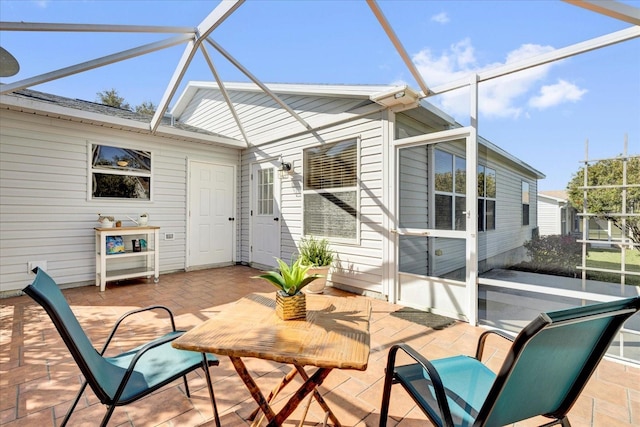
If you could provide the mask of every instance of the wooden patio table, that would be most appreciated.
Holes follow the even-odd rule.
[[[307,319],[283,321],[275,313],[275,293],[252,293],[224,309],[215,316],[182,335],[172,343],[174,348],[229,356],[236,370],[269,422],[268,426],[280,426],[310,392],[336,427],[341,425],[320,394],[317,389],[333,369],[366,370],[370,351],[370,338],[369,325],[371,306],[367,299],[360,297],[342,297],[315,295],[306,295]],[[248,357],[259,358],[293,365],[292,369],[266,399],[249,373],[242,359]],[[270,404],[278,392],[292,380],[298,373],[305,381],[276,415]],[[306,373],[305,366],[313,366],[319,368],[311,374]],[[257,409],[250,418],[251,420],[257,415]]]

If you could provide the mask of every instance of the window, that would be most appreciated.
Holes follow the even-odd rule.
[[[303,229],[304,234],[337,239],[356,240],[358,236],[357,182],[358,170],[358,142],[355,138],[339,142],[306,149],[303,154],[304,170],[303,205],[304,209],[303,218],[304,222]]]
[[[91,144],[91,181],[90,186],[92,199],[124,199],[151,200],[151,155],[150,151],[144,151],[103,145]]]
[[[268,169],[262,169],[258,171],[257,176],[258,199],[257,214],[260,215],[268,215],[272,216],[274,213],[273,205],[274,207],[274,176],[273,167]]]
[[[478,168],[478,231],[495,230],[496,226],[495,218],[496,206],[496,171],[485,166],[479,165]]]
[[[441,150],[434,150],[435,156],[435,175],[434,179],[435,193],[435,228],[445,230],[466,230],[466,219],[465,215],[466,207],[466,159]]]
[[[529,187],[529,183],[522,181],[522,226],[526,226],[530,224],[530,200]]]

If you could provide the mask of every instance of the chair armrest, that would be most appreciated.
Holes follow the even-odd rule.
[[[117,320],[112,329],[108,337],[100,354],[104,355],[105,352],[112,339],[115,335],[119,327],[124,320],[134,314],[157,309],[166,311],[168,313],[171,323],[172,331],[176,332],[176,328],[173,314],[169,308],[165,306],[159,305],[155,305],[142,308],[132,310],[124,314]]]
[[[428,374],[431,380],[433,386],[442,420],[445,427],[454,426],[444,387],[440,376],[432,363],[407,344],[401,343],[391,347],[388,358],[386,371],[386,375],[395,375],[395,360],[397,351],[400,349],[416,361]]]
[[[138,349],[135,355],[131,360],[127,369],[114,396],[114,402],[119,401],[120,397],[124,390],[140,358],[148,351],[152,349],[168,343],[176,339],[182,335],[185,331],[176,331],[180,334],[166,335],[149,342]],[[133,310],[135,312],[141,310]]]
[[[477,346],[475,358],[479,361],[481,361],[482,356],[484,349],[485,342],[490,334],[494,334],[507,340],[511,342],[514,342],[514,337],[503,332],[499,330],[487,330],[480,335]]]

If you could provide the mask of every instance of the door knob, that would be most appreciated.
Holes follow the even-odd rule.
[[[229,217],[228,219],[229,221],[233,221],[236,219],[232,217]]]
[[[275,217],[274,220],[275,221],[279,221],[279,217]]]

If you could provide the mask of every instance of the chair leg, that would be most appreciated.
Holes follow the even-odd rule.
[[[202,353],[203,360],[202,365],[205,375],[213,410],[216,427],[221,427],[217,406],[214,393],[210,374],[209,369],[207,357],[206,353]]]
[[[71,415],[78,403],[87,385],[87,381],[84,381],[74,401],[68,410],[61,424],[61,427],[65,427]]]
[[[549,427],[557,425],[561,425],[563,427],[571,427],[571,425],[567,416],[562,417],[564,418],[558,419],[557,419],[549,423],[542,425],[538,426],[541,427]]]
[[[183,375],[183,380],[185,388],[186,396],[190,398],[190,391],[189,389],[186,374],[184,377]]]
[[[394,382],[393,380],[394,374],[395,359],[397,350],[396,348],[392,348],[389,352],[387,364],[385,372],[385,379],[383,389],[383,394],[382,398],[380,418],[379,423],[379,427],[386,427],[390,400],[391,388]]]
[[[108,422],[113,413],[115,408],[115,404],[111,405],[110,404],[107,408],[107,411],[104,417],[103,418],[102,423],[99,425],[102,427],[107,427]]]

